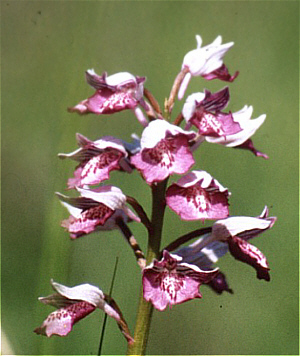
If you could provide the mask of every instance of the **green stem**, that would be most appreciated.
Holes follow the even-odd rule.
[[[165,206],[165,192],[168,178],[165,181],[152,185],[152,209],[151,224],[152,228],[149,232],[147,255],[147,264],[151,263],[154,258],[158,258],[161,240]],[[143,297],[143,290],[141,288],[134,336],[134,343],[128,346],[127,355],[145,355],[151,321],[152,311],[153,313],[153,307],[151,303],[145,301]]]

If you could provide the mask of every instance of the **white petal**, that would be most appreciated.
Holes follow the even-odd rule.
[[[147,127],[148,125],[148,120],[145,116],[142,110],[138,107],[137,107],[133,110],[138,120],[141,124],[143,127]]]
[[[69,299],[74,300],[80,300],[85,301],[99,308],[103,309],[104,303],[104,295],[102,291],[98,288],[89,284],[83,284],[73,287],[67,287],[61,284],[57,283],[52,280],[51,283],[54,289],[61,295]]]
[[[80,217],[82,212],[82,209],[77,208],[63,201],[60,201],[63,206],[69,211],[70,215],[71,215],[76,218],[76,219]]]
[[[178,100],[181,100],[184,96],[185,92],[192,77],[191,73],[189,71],[185,76],[180,86],[178,93]]]
[[[142,134],[141,141],[141,147],[142,149],[147,148],[152,148],[156,146],[158,142],[165,138],[166,137],[166,133],[169,132],[174,136],[180,133],[187,135],[192,135],[194,137],[195,133],[191,131],[186,131],[175,125],[173,125],[164,120],[157,119],[149,123],[149,124],[144,130]]]
[[[234,147],[240,145],[250,138],[258,129],[264,122],[266,118],[266,117],[265,113],[259,117],[255,119],[249,120],[247,125],[245,125],[244,129],[241,131],[235,134],[226,136],[227,137],[211,137],[207,136],[205,137],[206,141],[212,143],[216,143],[224,145],[227,147]]]
[[[119,208],[122,208],[124,204],[126,201],[126,197],[119,188],[111,186],[101,186],[100,188],[94,189],[93,190],[85,189],[77,187],[76,188],[80,193],[83,197],[89,198],[100,203],[102,203],[107,206],[113,210],[115,210]]]
[[[214,179],[214,183],[218,186],[218,189],[222,192],[227,190],[228,189],[224,187],[215,179],[208,173],[205,171],[201,170],[195,171],[197,170],[194,170],[189,173],[181,178],[180,178],[176,184],[182,187],[186,188],[192,186],[201,180],[202,180],[201,185],[202,188],[208,188],[212,181]]]
[[[123,152],[127,157],[127,153],[122,143],[122,140],[119,139],[112,136],[103,136],[102,138],[93,142],[92,141],[92,145],[96,147],[98,149],[103,150],[106,148],[114,148],[117,150]]]
[[[127,72],[121,72],[114,74],[107,77],[106,79],[106,83],[111,86],[121,86],[126,84],[130,82],[132,82],[136,83],[136,77],[131,74]]]
[[[204,100],[205,96],[205,94],[201,92],[197,92],[199,93],[194,93],[187,97],[187,98],[184,105],[182,110],[182,114],[187,123],[193,115],[195,111],[196,107],[196,102],[198,103]]]
[[[251,118],[253,112],[253,108],[254,107],[245,105],[241,110],[232,114],[233,116],[234,121],[239,123],[241,127],[241,128],[245,128]]]
[[[201,48],[202,43],[202,39],[200,35],[196,35],[197,47],[197,48]]]
[[[215,237],[219,238],[223,238],[228,236],[228,231],[231,236],[235,236],[245,231],[257,230],[264,230],[268,229],[271,225],[273,221],[264,219],[251,217],[241,216],[232,217],[225,219],[216,221],[212,228],[212,232]]]

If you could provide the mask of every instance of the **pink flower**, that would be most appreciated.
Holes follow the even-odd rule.
[[[155,308],[161,311],[165,309],[169,304],[169,308],[173,305],[182,303],[195,298],[201,298],[202,296],[199,291],[200,284],[207,283],[218,273],[218,269],[211,271],[202,271],[199,267],[180,261],[183,259],[178,256],[170,254],[167,250],[163,250],[163,257],[161,261],[154,260],[151,264],[143,269],[143,295],[145,300],[151,302]]]
[[[260,216],[256,217],[252,217],[238,216],[216,221],[212,228],[212,239],[225,242],[228,244],[229,250],[233,257],[254,267],[257,272],[257,278],[261,279],[270,280],[269,271],[269,266],[266,258],[258,248],[248,243],[248,240],[269,229],[273,226],[276,220],[276,217],[268,217],[268,210],[266,206]]]
[[[227,106],[229,99],[229,91],[227,87],[222,90],[213,94],[207,90],[205,93],[194,93],[188,97],[184,105],[182,113],[187,123],[188,129],[193,123],[198,129],[198,133],[203,136],[214,137],[223,137],[225,140],[228,135],[236,134],[242,130],[239,124],[234,120],[235,114],[230,113],[224,113],[220,111]]]
[[[42,303],[51,305],[59,309],[50,314],[40,327],[36,328],[33,332],[49,337],[53,335],[65,336],[71,332],[73,325],[94,311],[98,308],[102,310],[107,314],[116,320],[123,334],[128,342],[132,344],[133,340],[130,335],[128,327],[118,307],[115,302],[108,302],[107,296],[98,288],[89,284],[84,284],[69,288],[53,281],[51,281],[52,286],[56,293],[48,296],[39,298]]]
[[[143,82],[145,81],[145,77],[138,77],[126,72],[122,72],[109,76],[104,72],[101,77],[95,73],[93,69],[91,69],[86,72],[86,79],[89,85],[91,85],[96,90],[95,94],[91,97],[82,101],[74,107],[68,109],[71,112],[77,112],[81,114],[86,114],[90,113],[99,114],[112,114],[126,109],[130,109],[134,111],[137,117],[145,127],[147,120],[138,106],[139,104],[146,109],[148,107],[143,98]]]
[[[230,194],[226,188],[225,188],[215,179],[208,173],[204,171],[192,171],[180,179],[179,179],[177,183],[173,183],[167,190],[166,195],[166,202],[168,206],[180,216],[182,220],[215,219],[221,219],[226,217],[229,215],[228,206],[228,198]]]
[[[57,194],[62,203],[68,210],[71,215],[67,220],[62,221],[61,225],[67,229],[70,234],[70,237],[74,239],[99,230],[109,230],[117,228],[116,219],[122,218],[126,220],[130,219],[140,223],[140,219],[126,206],[126,197],[119,188],[111,186],[102,186],[95,189],[90,189],[76,188],[79,192],[81,196],[74,198],[68,197],[58,193]]]
[[[222,60],[227,51],[235,44],[232,42],[226,44],[222,44],[222,37],[218,36],[211,44],[201,48],[202,42],[200,35],[196,35],[197,47],[196,49],[191,51],[186,54],[183,60],[182,69],[188,68],[188,73],[186,74],[184,79],[179,90],[178,97],[180,101],[183,98],[185,91],[192,76],[201,76],[208,80],[217,78],[221,80],[229,81],[233,81],[239,73],[237,71],[232,77],[228,72],[228,68],[224,65]]]
[[[189,147],[189,143],[196,135],[194,132],[184,131],[180,127],[170,124],[164,120],[153,120],[144,130],[141,139],[141,151],[131,157],[131,162],[142,174],[147,183],[151,184],[154,182],[158,182],[163,180],[173,173],[182,174],[186,173],[194,163],[193,157]]]
[[[216,137],[212,136],[205,136],[205,139],[207,142],[220,144],[229,147],[240,148],[247,149],[254,153],[256,156],[260,156],[266,159],[269,157],[267,155],[255,149],[252,142],[250,138],[259,128],[264,122],[267,116],[264,114],[255,119],[251,119],[253,108],[252,106],[248,106],[246,105],[239,111],[232,114],[234,122],[240,126],[241,130],[238,132],[230,134],[223,136]]]
[[[109,136],[105,136],[98,140],[92,141],[77,133],[76,137],[78,144],[81,147],[75,151],[68,154],[61,154],[57,155],[61,158],[70,158],[76,161],[80,161],[74,173],[74,178],[68,179],[68,187],[69,189],[86,185],[93,185],[98,184],[103,181],[109,179],[109,173],[113,170],[123,170],[129,172],[133,171],[127,159],[128,154],[123,144],[122,140]]]

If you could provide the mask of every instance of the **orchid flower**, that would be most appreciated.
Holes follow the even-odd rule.
[[[204,47],[201,47],[202,43],[202,38],[196,34],[197,48],[191,51],[186,54],[183,60],[182,66],[182,70],[186,68],[189,69],[185,76],[179,90],[178,94],[178,98],[180,101],[183,97],[186,89],[191,78],[195,76],[201,76],[208,80],[217,78],[221,80],[232,82],[237,76],[239,72],[237,72],[232,76],[228,73],[228,69],[223,63],[222,59],[226,53],[234,44],[233,41],[222,45],[222,37],[218,36],[212,43]]]
[[[97,287],[87,284],[83,284],[70,288],[51,280],[52,287],[57,292],[46,297],[40,297],[39,299],[42,303],[51,305],[59,309],[48,315],[47,319],[42,324],[42,325],[34,330],[35,333],[51,337],[52,335],[65,336],[71,332],[73,325],[97,309],[101,309],[108,315],[115,319],[126,340],[131,344],[134,340],[130,335],[128,327],[116,303],[112,298],[107,296]]]
[[[179,179],[177,182],[170,185],[166,192],[166,202],[169,207],[184,220],[213,219],[218,219],[225,218],[229,215],[228,206],[228,198],[230,194],[226,188],[225,188],[215,179],[208,173],[204,171],[191,171],[191,172]]]
[[[124,146],[123,141],[111,136],[105,136],[98,140],[92,141],[80,134],[76,134],[76,138],[80,148],[68,154],[59,153],[61,154],[57,155],[61,158],[69,158],[79,162],[79,164],[75,170],[74,174],[74,178],[70,178],[68,181],[68,187],[69,189],[86,185],[93,185],[98,184],[103,181],[109,179],[109,175],[112,170],[122,170],[130,173],[132,169],[127,158],[128,154]]]
[[[229,250],[233,257],[252,266],[257,272],[257,278],[260,279],[270,280],[269,269],[270,269],[266,258],[259,249],[248,242],[248,240],[269,229],[273,226],[276,220],[276,217],[268,217],[268,210],[266,206],[260,216],[256,217],[235,216],[223,220],[219,220],[215,222],[212,228],[212,237],[214,240],[223,241],[228,244]]]
[[[150,184],[162,181],[170,175],[175,173],[180,174],[186,173],[194,163],[194,160],[189,146],[189,142],[196,137],[196,133],[189,131],[184,131],[179,127],[171,124],[163,120],[158,119],[149,123],[149,124],[143,131],[141,139],[141,149],[138,153],[131,157],[131,162],[142,174],[147,183]]]
[[[90,113],[99,114],[112,114],[124,110],[129,109],[133,110],[138,119],[143,124],[141,125],[146,126],[148,122],[138,105],[140,105],[147,111],[148,107],[143,98],[143,84],[146,79],[143,77],[134,76],[127,72],[121,72],[108,76],[104,72],[101,76],[97,75],[93,69],[89,69],[86,73],[86,79],[88,84],[92,86],[96,90],[95,94],[91,97],[82,101],[74,107],[69,108],[69,112],[77,112],[80,114],[86,114]]]
[[[235,113],[224,113],[220,111],[227,106],[229,99],[229,91],[227,87],[222,90],[213,94],[209,91],[206,90],[205,93],[194,93],[187,98],[182,111],[183,116],[187,123],[186,129],[193,125],[197,126],[199,135],[207,137],[221,137],[225,140],[228,135],[232,135],[242,131],[240,125],[234,120],[235,116]]]
[[[70,234],[70,237],[74,239],[99,230],[109,230],[117,228],[116,220],[120,218],[128,220],[130,219],[140,223],[140,219],[126,206],[126,197],[119,188],[111,186],[102,186],[95,189],[76,188],[80,195],[79,197],[71,198],[58,193],[57,194],[62,203],[68,210],[71,215],[67,220],[62,221],[61,225],[67,229]]]
[[[178,249],[173,253],[183,258],[184,262],[193,264],[204,270],[211,269],[216,262],[229,251],[235,258],[252,266],[256,269],[258,279],[270,280],[269,272],[269,267],[265,256],[254,246],[247,242],[248,240],[271,228],[276,221],[276,217],[268,217],[268,208],[266,207],[258,217],[232,216],[228,218],[216,221],[212,227],[212,232],[206,234],[189,245]]]
[[[143,269],[143,295],[145,300],[151,302],[154,307],[160,311],[164,310],[167,306],[172,307],[172,305],[179,304],[195,298],[201,298],[202,296],[199,290],[200,285],[210,281],[217,275],[218,271],[217,269],[210,271],[203,271],[196,266],[183,262],[180,256],[173,255],[164,249],[163,253],[163,257],[161,261],[154,260],[151,264]]]
[[[241,148],[249,150],[255,154],[256,156],[260,156],[266,159],[268,158],[268,156],[254,148],[252,140],[250,138],[260,127],[264,122],[266,118],[265,114],[261,115],[257,118],[251,120],[252,113],[254,107],[245,105],[241,110],[232,114],[234,122],[240,126],[241,130],[238,132],[226,135],[227,136],[212,137],[214,136],[205,136],[205,139],[207,142],[220,144],[228,147]]]

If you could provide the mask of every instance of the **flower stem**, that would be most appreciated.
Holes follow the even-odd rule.
[[[148,246],[146,259],[148,265],[154,258],[158,258],[159,254],[165,207],[165,192],[168,178],[165,181],[152,185],[152,209],[151,224],[152,228],[149,232]],[[142,287],[141,289],[134,335],[134,342],[132,345],[128,345],[127,355],[145,355],[148,338],[150,327],[153,308],[152,304],[144,300]]]

